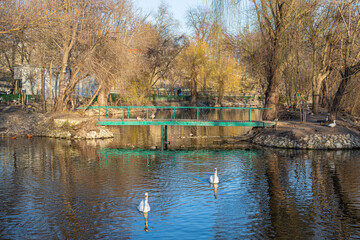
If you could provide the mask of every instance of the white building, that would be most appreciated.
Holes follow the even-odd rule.
[[[41,86],[43,82],[44,97],[47,99],[56,97],[58,93],[59,84],[58,83],[58,75],[56,69],[52,69],[52,73],[50,77],[50,67],[45,67],[41,68],[33,65],[27,64],[15,66],[14,69],[14,78],[17,82],[17,86],[21,89],[23,94],[30,95],[39,95],[42,89]],[[88,97],[92,96],[95,92],[97,88],[97,83],[93,77],[87,77],[80,82],[76,87],[74,91],[75,95],[84,97]],[[40,80],[43,76],[43,81]],[[68,74],[64,77],[67,78]]]

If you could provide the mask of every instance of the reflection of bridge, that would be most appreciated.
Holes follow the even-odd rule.
[[[214,151],[204,150],[198,150],[194,151],[190,150],[165,151],[152,150],[140,149],[113,149],[105,148],[107,149],[102,149],[98,151],[99,157],[99,161],[100,165],[104,160],[106,164],[109,157],[114,156],[118,158],[123,160],[123,164],[126,161],[130,161],[130,157],[140,157],[146,160],[146,166],[152,166],[155,156],[163,156],[170,161],[175,161],[177,157],[191,157],[192,159],[196,159],[196,163],[200,163],[200,159],[206,158],[204,159],[214,158],[214,155],[221,156],[223,161],[227,155],[233,151],[241,151],[242,155],[246,156],[251,163],[253,157],[258,154],[258,150],[252,150],[248,151],[240,150],[218,150]]]
[[[161,142],[162,149],[166,148],[167,136],[167,126],[220,126],[224,127],[227,126],[250,127],[272,127],[275,122],[263,121],[254,121],[252,118],[252,112],[256,110],[261,111],[267,108],[254,108],[232,107],[209,107],[175,106],[91,106],[86,109],[98,109],[98,125],[116,126],[121,125],[149,126],[153,125],[161,126]],[[232,119],[225,119],[225,112],[230,110],[247,111],[248,115],[248,120]],[[210,111],[215,110],[219,112],[219,119],[201,119],[200,113],[205,111]],[[155,110],[166,110],[170,112],[170,117],[164,118],[156,117],[154,113]],[[138,116],[135,118],[130,116],[130,110],[138,110],[146,112],[146,117],[142,118]],[[182,118],[176,117],[175,111],[177,110],[190,111],[189,118]],[[111,109],[119,110],[120,118],[114,118],[109,116],[108,111]]]

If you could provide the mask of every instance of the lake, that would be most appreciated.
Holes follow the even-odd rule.
[[[160,143],[160,127],[119,127],[114,140],[74,141],[44,138],[34,138],[0,139],[0,239],[275,239],[360,239],[360,151],[308,151],[255,148],[247,144],[224,144],[223,139],[214,136],[234,136],[244,134],[246,130],[239,128],[194,128],[169,127],[169,151],[149,150]],[[137,210],[137,206],[144,197],[146,191],[149,195],[150,212],[144,215]],[[208,182],[209,176],[214,173],[214,168],[218,169],[220,183],[213,185]]]

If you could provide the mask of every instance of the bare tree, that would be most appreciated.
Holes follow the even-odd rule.
[[[343,99],[346,93],[346,89],[351,82],[354,77],[360,72],[360,41],[359,43],[360,35],[360,6],[358,1],[352,0],[343,0],[335,2],[338,9],[338,13],[341,17],[342,21],[342,25],[341,26],[343,30],[341,34],[341,41],[340,46],[342,63],[339,72],[341,77],[341,81],[333,99],[330,109],[330,120],[334,120],[340,108],[342,99]]]
[[[283,43],[282,41],[287,31],[290,27],[294,28],[298,28],[305,15],[310,11],[312,7],[307,1],[285,0],[253,0],[257,15],[258,21],[263,38],[267,45],[268,62],[266,80],[267,78],[267,86],[265,94],[265,107],[270,109],[264,110],[264,119],[272,120],[276,118],[277,112],[277,104],[278,104],[282,74],[285,64],[291,55],[289,52],[283,51]]]
[[[47,1],[31,0],[2,0],[0,6],[0,35],[10,34],[27,29],[31,28],[40,27],[48,25],[48,20],[58,11],[62,8],[62,2]],[[51,11],[49,11],[49,5],[52,5]]]
[[[316,5],[313,11],[309,13],[305,19],[303,26],[304,26],[304,34],[310,44],[312,59],[312,109],[313,113],[317,114],[319,110],[320,92],[323,82],[330,74],[333,68],[334,60],[334,51],[338,41],[339,41],[339,36],[338,32],[341,18],[340,18],[339,14],[333,13],[337,10],[332,2],[324,1],[314,1]]]
[[[150,87],[154,86],[161,80],[167,79],[168,75],[176,62],[176,59],[186,45],[186,40],[183,34],[178,34],[177,30],[178,28],[178,24],[173,18],[166,5],[162,4],[159,7],[155,20],[154,28],[157,32],[154,32],[154,40],[152,45],[150,45],[147,51],[148,73],[148,79]]]

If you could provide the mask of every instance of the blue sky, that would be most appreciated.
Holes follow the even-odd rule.
[[[205,5],[206,2],[211,2],[208,0],[134,0],[134,3],[135,7],[139,7],[142,8],[145,13],[151,12],[153,13],[157,11],[157,9],[161,2],[164,2],[168,7],[169,5],[169,10],[174,16],[174,18],[178,20],[181,25],[181,28],[184,32],[186,29],[186,14],[189,8],[194,7],[196,7],[200,5]]]

